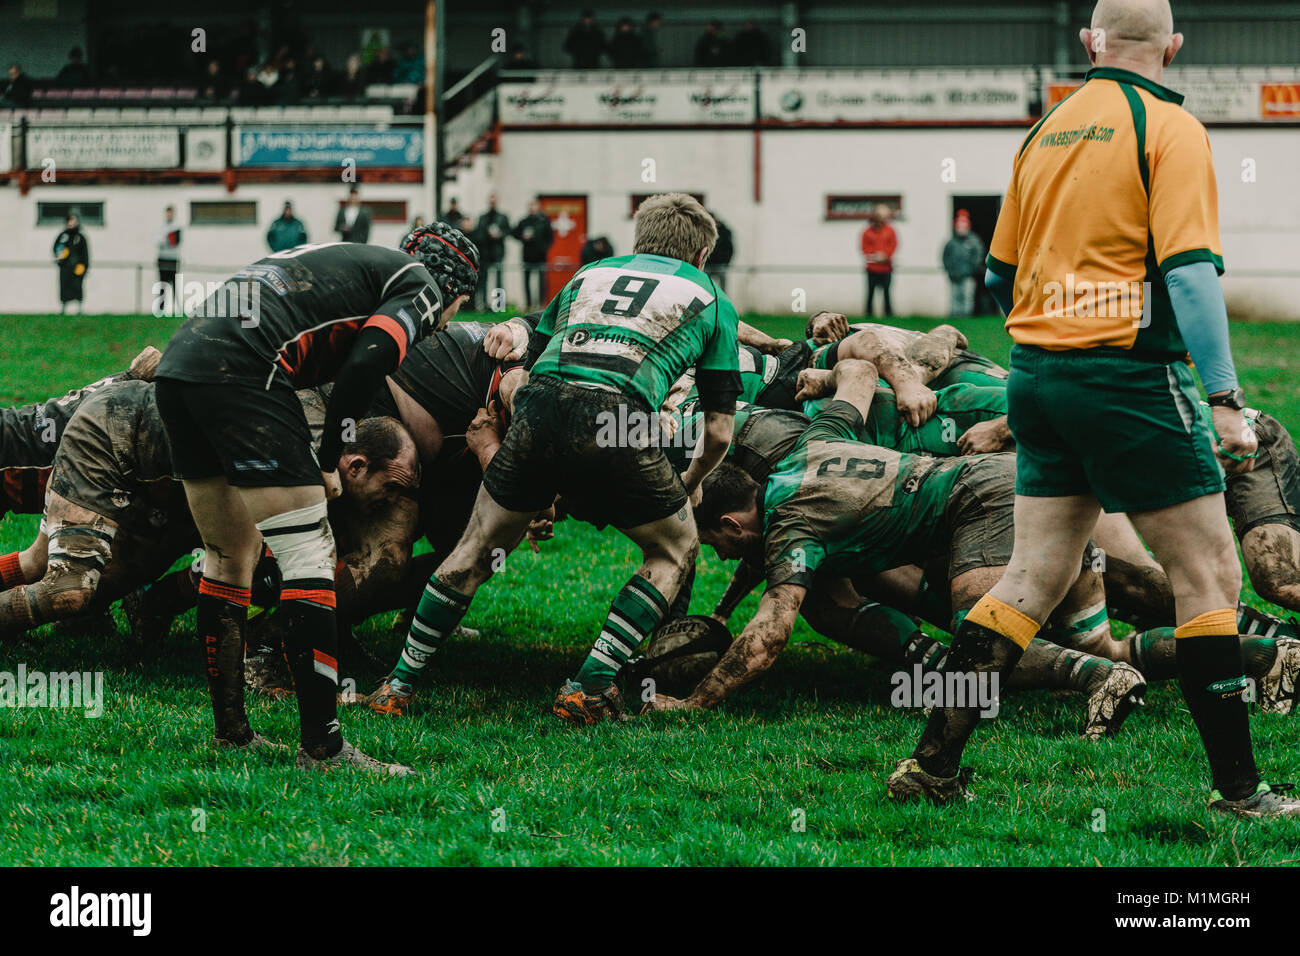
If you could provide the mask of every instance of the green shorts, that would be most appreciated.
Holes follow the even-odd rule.
[[[1054,351],[1019,344],[1013,348],[1008,389],[1008,425],[1017,443],[1016,494],[1031,497],[1057,497],[1093,493],[1106,511],[1138,513],[1162,508],[1225,490],[1224,479],[1213,450],[1213,438],[1197,411],[1198,395],[1192,370],[1184,361],[1163,364],[1160,360],[1110,349]]]
[[[950,365],[937,375],[928,385],[933,391],[959,384],[1005,388],[1008,380],[1008,371],[982,355],[968,350],[959,350]]]

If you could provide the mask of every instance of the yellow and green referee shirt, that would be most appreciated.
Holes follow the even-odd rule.
[[[989,270],[1013,282],[1013,304],[1005,326],[1016,343],[1058,350],[1109,347],[1168,355],[1186,355],[1163,277],[1172,269],[1194,261],[1210,261],[1223,274],[1217,211],[1217,187],[1206,129],[1181,106],[1183,96],[1138,74],[1102,66],[1089,72],[1083,85],[1059,103],[1036,124],[1020,148],[987,259]]]

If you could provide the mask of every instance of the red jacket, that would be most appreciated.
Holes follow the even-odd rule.
[[[864,257],[873,253],[883,253],[886,257],[884,261],[866,262],[866,271],[874,273],[887,273],[892,271],[892,257],[898,246],[896,234],[888,223],[884,223],[880,227],[870,226],[863,231],[861,239],[861,247]]]

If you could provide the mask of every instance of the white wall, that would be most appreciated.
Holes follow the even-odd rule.
[[[906,219],[896,224],[900,242],[893,288],[896,312],[943,315],[948,293],[937,264],[940,247],[948,234],[951,195],[1003,193],[1024,129],[955,129],[774,131],[761,134],[762,202],[754,203],[754,136],[749,132],[692,131],[505,132],[500,156],[481,156],[445,190],[444,201],[455,195],[466,214],[479,214],[493,188],[513,222],[536,192],[587,194],[591,233],[609,235],[618,253],[632,249],[631,194],[672,190],[704,192],[707,202],[734,231],[737,253],[727,288],[742,309],[790,313],[793,289],[805,289],[809,312],[826,307],[858,314],[864,290],[857,239],[864,223],[823,221],[826,193],[901,193]],[[218,185],[160,187],[35,185],[26,197],[13,186],[0,189],[0,222],[17,226],[0,230],[0,312],[57,312],[56,278],[49,251],[58,228],[34,229],[37,200],[106,201],[106,227],[88,229],[93,261],[88,284],[87,311],[128,312],[135,308],[135,274],[104,267],[107,260],[144,264],[143,295],[154,278],[154,243],[166,203],[176,204],[186,225],[190,199],[256,199],[259,204],[257,227],[187,227],[182,264],[211,280],[267,253],[264,233],[286,197],[291,198],[313,241],[334,240],[333,217],[345,190],[339,185],[242,185],[232,196]],[[1300,130],[1293,128],[1212,129],[1219,188],[1221,230],[1227,267],[1224,288],[1233,317],[1300,319],[1300,200],[1295,177],[1300,167]],[[419,184],[362,185],[364,198],[407,198],[411,212],[428,215]],[[405,227],[379,224],[370,240],[391,246]],[[518,274],[511,271],[507,281],[510,301],[522,299]],[[940,178],[946,158],[955,162],[956,182]],[[507,265],[518,265],[519,243],[509,242]],[[1243,182],[1243,161],[1252,160],[1254,181]],[[654,160],[654,182],[645,182],[646,160]]]

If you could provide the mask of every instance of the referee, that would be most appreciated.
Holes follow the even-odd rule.
[[[1004,575],[957,629],[945,670],[996,674],[1003,682],[1079,572],[1082,556],[1100,512],[1127,513],[1170,579],[1176,603],[1179,684],[1208,756],[1213,786],[1210,808],[1247,817],[1300,815],[1300,801],[1261,782],[1252,753],[1236,612],[1242,577],[1225,509],[1223,470],[1236,474],[1251,469],[1257,442],[1243,420],[1244,399],[1230,355],[1226,309],[1217,276],[1222,273],[1215,179],[1207,133],[1160,80],[1184,39],[1174,32],[1168,0],[1100,0],[1080,37],[1094,66],[1082,86],[1045,115],[1021,145],[988,256],[986,283],[1007,315],[1006,327],[1014,342],[1008,386],[1008,423],[1018,446],[1014,554]],[[935,707],[913,755],[902,761],[887,782],[891,797],[969,798],[959,760],[979,716],[973,707]],[[1215,434],[1200,421],[1189,352],[1209,396]]]

